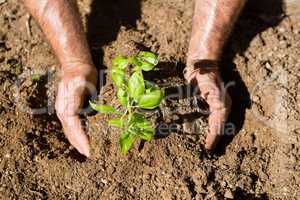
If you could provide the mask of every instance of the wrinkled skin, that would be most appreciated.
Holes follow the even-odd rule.
[[[63,126],[64,132],[70,143],[83,155],[90,157],[90,147],[89,140],[84,131],[79,118],[79,112],[88,90],[90,93],[96,82],[96,75],[95,68],[93,64],[75,0],[23,0],[28,9],[40,25],[47,39],[51,45],[61,64],[60,81],[58,87],[58,92],[56,100],[56,108],[57,114]],[[187,67],[196,59],[205,59],[218,60],[222,52],[223,46],[244,3],[244,0],[196,0],[193,24],[193,29],[187,57]],[[206,100],[210,107],[209,125],[210,131],[207,136],[206,141],[206,149],[213,149],[216,145],[222,133],[221,128],[226,120],[230,109],[231,104],[230,97],[222,89],[222,82],[218,71],[213,71],[205,74],[195,73],[189,78],[195,79],[200,90],[202,97]]]
[[[209,112],[210,110],[208,122],[209,126],[209,131],[206,138],[205,144],[205,148],[209,150],[213,150],[217,144],[224,131],[225,123],[229,114],[231,107],[231,99],[224,87],[222,81],[218,72],[211,72],[204,74],[196,73],[194,76],[197,84],[200,91],[200,96],[206,101],[209,106]]]
[[[31,13],[40,25],[47,39],[51,45],[60,62],[61,66],[59,75],[60,77],[60,81],[58,85],[58,90],[55,107],[57,112],[58,117],[62,124],[66,136],[71,144],[82,154],[88,157],[90,156],[90,146],[89,139],[85,133],[79,117],[79,112],[86,94],[91,93],[95,88],[97,72],[93,64],[86,38],[81,21],[76,3],[74,0],[24,0],[25,4]]]
[[[61,122],[66,136],[70,143],[82,154],[88,157],[90,156],[90,149],[89,140],[85,133],[83,128],[79,117],[79,113],[83,104],[84,98],[88,93],[92,93],[95,89],[96,77],[97,71],[93,68],[89,69],[85,69],[87,74],[83,73],[76,69],[76,66],[71,66],[70,70],[66,70],[65,73],[61,77],[61,79],[58,85],[58,89],[55,106],[58,118]],[[79,64],[78,66],[83,68],[85,64]]]
[[[241,10],[246,0],[196,0],[191,38],[189,46],[189,50],[187,56],[187,69],[193,64],[195,60],[208,60],[219,61],[224,45]],[[213,150],[216,146],[220,138],[223,134],[224,126],[230,111],[231,105],[231,99],[224,86],[218,70],[210,70],[209,72],[203,73],[198,72],[192,73],[187,79],[188,82],[194,81],[199,88],[201,97],[208,103],[210,112],[208,121],[209,125],[209,131],[207,134],[205,145],[206,149]],[[218,66],[222,68],[227,66]]]

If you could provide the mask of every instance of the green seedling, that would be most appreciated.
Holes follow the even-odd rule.
[[[143,51],[129,58],[121,56],[114,58],[112,61],[111,77],[117,90],[116,96],[119,102],[124,108],[122,113],[110,105],[98,105],[90,101],[91,108],[103,114],[111,114],[118,117],[108,120],[108,125],[122,129],[119,139],[119,143],[122,154],[127,154],[130,149],[138,138],[143,140],[150,141],[154,138],[154,129],[150,121],[146,120],[144,113],[138,111],[141,109],[153,109],[159,106],[164,96],[164,90],[145,80],[142,71],[151,71],[158,63],[158,56],[150,52]],[[125,73],[127,68],[129,68],[129,74]]]
[[[39,82],[40,81],[42,76],[39,74],[33,74],[31,77],[32,81],[35,82]]]

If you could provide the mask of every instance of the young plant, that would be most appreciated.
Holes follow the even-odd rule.
[[[135,55],[127,58],[122,56],[114,58],[112,61],[111,77],[117,89],[116,95],[119,102],[124,108],[124,112],[122,114],[113,107],[109,105],[98,105],[90,101],[90,106],[97,111],[104,114],[113,114],[118,116],[107,121],[110,126],[119,127],[122,131],[119,140],[120,149],[123,154],[127,154],[130,149],[138,138],[148,141],[152,140],[154,136],[154,129],[151,124],[151,122],[146,119],[143,113],[137,111],[140,109],[153,109],[159,106],[164,96],[164,90],[160,89],[144,79],[142,71],[151,71],[158,63],[158,56],[150,52],[143,51]],[[126,74],[126,69],[129,68],[129,75]]]

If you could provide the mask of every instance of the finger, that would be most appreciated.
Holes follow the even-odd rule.
[[[76,116],[69,116],[63,117],[65,118],[61,120],[63,126],[64,132],[64,133],[72,146],[73,145],[79,152],[87,157],[90,157],[90,145],[88,136],[85,133],[79,117],[79,116],[74,115]]]
[[[206,138],[205,143],[205,148],[209,150],[213,150],[215,148],[221,137],[223,132],[222,132],[224,125],[224,123],[222,119],[224,117],[217,111],[210,113],[210,115],[208,121],[209,127],[209,131]]]
[[[210,150],[214,149],[223,134],[225,122],[226,122],[227,115],[227,111],[225,101],[226,103],[225,99],[222,99],[220,95],[215,93],[216,94],[212,93],[208,95],[207,102],[209,105],[210,109],[210,113],[208,121],[209,127],[209,131],[207,136],[206,139],[205,147]]]
[[[77,78],[77,79],[70,80],[67,82],[61,81],[58,87],[58,93],[55,108],[56,106],[57,115],[61,122],[66,136],[70,143],[82,154],[88,157],[90,156],[90,149],[89,140],[84,131],[79,117],[77,113],[82,103],[83,95],[83,90],[81,86],[85,84],[83,81]]]

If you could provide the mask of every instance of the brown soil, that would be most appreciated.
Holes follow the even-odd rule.
[[[65,139],[53,109],[53,102],[55,91],[55,69],[59,65],[36,23],[30,17],[19,0],[10,0],[0,4],[0,186],[0,199],[225,199],[300,199],[299,141],[300,137],[300,96],[299,92],[300,84],[300,26],[299,15],[284,15],[282,2],[277,0],[266,6],[262,0],[247,6],[239,20],[225,51],[222,65],[224,78],[227,82],[234,81],[235,85],[229,88],[233,101],[233,109],[229,122],[235,123],[236,135],[224,137],[214,155],[208,155],[202,147],[206,124],[206,116],[199,115],[199,109],[189,95],[178,96],[178,90],[188,94],[188,88],[184,86],[180,71],[184,65],[191,26],[193,1],[183,0],[128,0],[104,1],[80,0],[79,5],[88,35],[96,65],[101,69],[110,67],[110,59],[118,54],[128,55],[145,48],[158,53],[161,59],[158,72],[147,76],[167,88],[168,97],[160,108],[152,113],[148,113],[156,123],[176,124],[177,129],[158,136],[156,140],[148,143],[137,143],[133,150],[125,157],[120,155],[117,142],[118,130],[109,128],[105,122],[105,117],[99,114],[88,117],[87,122],[88,133],[92,140],[95,160],[87,160],[78,154]],[[99,96],[101,100],[116,105],[112,84],[108,78]],[[25,108],[41,108],[48,105],[48,114],[36,114]],[[30,74],[42,74],[41,80],[37,82],[32,81]]]

